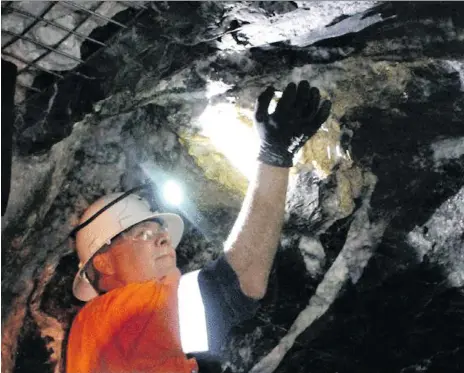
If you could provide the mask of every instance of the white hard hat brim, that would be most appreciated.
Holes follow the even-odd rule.
[[[141,222],[155,218],[163,219],[167,224],[167,229],[171,239],[172,246],[176,248],[180,242],[184,229],[184,224],[182,219],[178,215],[169,213],[151,213],[153,214],[148,214],[140,220],[137,224]],[[75,277],[73,283],[73,287],[72,287],[74,296],[80,300],[86,302],[92,299],[98,295],[97,291],[93,287],[86,278],[83,272],[85,269],[87,264],[92,258],[93,256],[83,263]],[[95,255],[99,252],[97,251],[94,255]]]

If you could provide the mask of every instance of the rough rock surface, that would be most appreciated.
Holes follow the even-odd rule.
[[[2,49],[4,53],[2,57],[16,64],[20,71],[33,61],[37,61],[37,66],[53,71],[64,71],[69,70],[77,66],[81,57],[81,46],[85,36],[89,35],[95,28],[103,26],[108,22],[103,18],[90,17],[82,8],[94,11],[106,18],[110,18],[128,7],[118,2],[104,2],[88,1],[79,4],[58,2],[40,1],[21,1],[3,9],[2,22]],[[18,81],[24,85],[30,86],[40,70],[32,68],[18,74]],[[15,95],[18,102],[23,100],[28,91],[19,85]],[[42,17],[46,20],[55,23],[37,22],[34,17]],[[62,53],[51,52],[42,45],[54,48]],[[77,33],[73,34],[65,29],[71,29]],[[25,38],[17,38],[17,35],[23,35]]]
[[[74,69],[93,79],[73,77],[53,84],[45,94],[17,109],[12,188],[8,209],[2,221],[2,371],[7,372],[63,372],[65,339],[73,317],[83,304],[72,298],[70,289],[78,261],[67,235],[84,209],[101,194],[128,189],[144,181],[150,169],[160,183],[166,174],[180,181],[188,192],[188,204],[179,211],[188,225],[179,249],[179,265],[183,271],[196,269],[219,253],[241,205],[247,173],[240,167],[252,157],[254,144],[250,128],[252,104],[258,93],[270,83],[280,90],[291,80],[308,79],[333,101],[332,117],[304,148],[293,171],[288,194],[285,224],[269,290],[256,317],[233,330],[223,351],[231,372],[463,372],[464,366],[464,97],[464,6],[460,3],[362,2],[154,2],[129,31],[87,64]],[[38,76],[33,84],[51,84],[48,77]],[[92,34],[105,35],[107,26],[95,29]],[[88,53],[87,43],[82,44],[81,55]],[[247,160],[232,158],[238,153]]]

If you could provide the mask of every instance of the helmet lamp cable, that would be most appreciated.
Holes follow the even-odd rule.
[[[78,231],[84,228],[88,225],[109,208],[125,198],[129,195],[137,191],[150,187],[153,183],[147,182],[147,183],[140,185],[129,190],[123,193],[123,194],[106,205],[98,211],[87,220],[76,227],[69,233],[68,237],[75,239]]]

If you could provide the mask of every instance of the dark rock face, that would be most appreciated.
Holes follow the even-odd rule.
[[[464,86],[464,8],[461,3],[363,2],[175,2],[151,4],[128,31],[75,72],[82,73],[55,85],[39,75],[33,83],[38,86],[51,84],[45,94],[18,108],[10,201],[2,225],[2,362],[6,372],[63,372],[67,332],[82,303],[73,298],[70,289],[78,261],[68,234],[85,208],[102,194],[128,189],[146,180],[145,162],[185,183],[193,208],[179,212],[186,222],[186,233],[178,249],[180,268],[186,272],[197,268],[218,255],[240,208],[243,195],[227,179],[228,162],[222,155],[198,150],[202,114],[215,104],[249,111],[259,91],[271,84],[281,90],[290,80],[308,79],[333,101],[333,113],[327,125],[309,142],[292,176],[288,194],[285,225],[268,292],[256,317],[233,330],[224,349],[225,368],[233,372],[438,372],[455,373],[464,371]],[[244,139],[225,134],[240,152],[246,152]],[[135,9],[129,9],[114,16],[120,21],[128,20]],[[110,31],[107,25],[92,32],[102,38]],[[80,50],[83,57],[94,52],[85,42]],[[217,125],[226,126],[224,113]],[[210,169],[215,162],[223,173]]]

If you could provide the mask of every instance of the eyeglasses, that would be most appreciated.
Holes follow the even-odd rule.
[[[145,223],[139,224],[133,227],[122,233],[121,232],[121,237],[129,240],[136,241],[150,241],[154,240],[157,235],[164,233],[168,231],[167,226],[164,222],[162,224],[150,222],[151,223]]]

